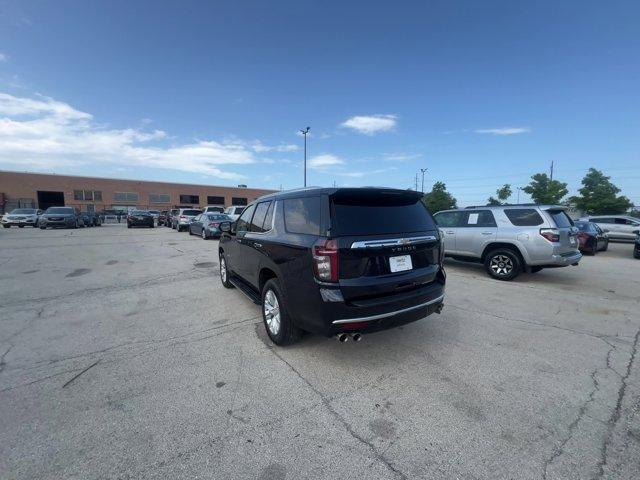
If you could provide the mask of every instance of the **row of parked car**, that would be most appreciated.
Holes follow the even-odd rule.
[[[98,226],[102,226],[102,217],[98,214],[94,212],[80,212],[72,207],[50,207],[44,211],[32,208],[21,208],[12,210],[10,213],[3,215],[1,222],[4,228],[9,228],[13,226],[20,228],[27,226],[43,229],[56,227],[75,228]]]

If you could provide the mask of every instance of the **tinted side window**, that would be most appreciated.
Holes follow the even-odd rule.
[[[244,211],[242,215],[238,219],[236,225],[236,232],[246,232],[249,228],[249,224],[252,216],[255,209],[255,205],[252,205]]]
[[[269,207],[266,214],[263,224],[263,227],[264,231],[268,231],[272,229],[273,220],[274,208],[275,202],[269,202]]]
[[[466,227],[495,227],[497,226],[492,212],[489,210],[484,210],[480,211],[471,211],[467,212],[466,218],[462,225]]]
[[[596,218],[591,220],[598,223],[608,223],[606,224],[614,223],[614,219],[610,218]]]
[[[504,211],[506,216],[514,226],[537,226],[543,224],[543,219],[535,209],[505,209]]]
[[[304,197],[306,198],[288,199],[284,200],[284,221],[286,230],[291,233],[319,235],[320,227],[320,197]]]
[[[434,219],[439,227],[445,227],[451,227],[449,228],[457,227],[459,224],[461,216],[461,212],[441,212],[434,215]]]
[[[262,202],[257,205],[249,230],[252,232],[256,232],[261,233],[265,231],[263,227],[264,221],[271,202]]]

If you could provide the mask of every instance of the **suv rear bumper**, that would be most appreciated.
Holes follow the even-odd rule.
[[[429,315],[441,311],[444,299],[445,283],[445,273],[440,269],[434,280],[414,290],[386,296],[372,297],[355,301],[324,301],[318,293],[318,303],[312,306],[307,303],[304,311],[292,312],[294,317],[300,321],[300,327],[318,334],[330,336],[343,332],[351,332],[370,333],[392,328],[422,319]]]
[[[582,256],[581,252],[577,250],[574,252],[570,252],[570,254],[553,254],[549,260],[542,262],[532,262],[531,265],[534,266],[543,266],[547,268],[554,267],[563,267],[572,265],[576,264],[581,260]]]

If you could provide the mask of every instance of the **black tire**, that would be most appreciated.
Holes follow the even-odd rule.
[[[272,278],[266,282],[262,290],[261,300],[263,321],[267,333],[269,337],[276,345],[283,346],[292,344],[298,341],[301,337],[302,332],[293,322],[286,308],[286,301],[279,284],[277,278]],[[277,302],[274,306],[277,308],[279,321],[277,331],[273,326],[273,321],[270,328],[267,317],[267,305],[271,305],[267,300],[275,298]]]
[[[508,281],[512,280],[518,276],[522,270],[522,262],[519,255],[511,249],[497,249],[490,252],[486,255],[484,263],[486,272],[492,277],[499,280]]]
[[[42,224],[39,228],[43,230],[46,230],[46,226],[42,226]]]
[[[190,225],[188,228],[188,231],[190,236],[194,234],[193,233]]]
[[[590,255],[595,256],[598,251],[597,244],[597,240],[596,242],[595,238],[592,246],[589,252]]]
[[[150,228],[154,228],[154,225],[152,224],[148,227]]]
[[[10,228],[11,226],[12,225],[4,224],[3,223],[3,227],[6,228]]]
[[[24,228],[24,225],[18,225],[18,228]]]
[[[545,267],[537,266],[533,266],[530,268],[530,272],[532,273],[536,273],[542,270]]]
[[[132,225],[129,223],[127,223],[127,228],[132,228]]]
[[[608,250],[609,242],[608,240],[607,240],[604,245],[604,246],[601,250],[601,251],[606,252]]]
[[[74,226],[72,228],[74,229],[78,229],[79,227],[79,223],[76,219]]]
[[[221,254],[219,258],[220,276],[222,285],[226,288],[230,289],[235,288],[233,284],[229,281],[229,277],[232,273],[227,267],[226,259],[224,255],[225,254]]]

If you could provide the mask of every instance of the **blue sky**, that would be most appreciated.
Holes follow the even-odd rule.
[[[547,170],[554,160],[556,178],[568,182],[573,194],[587,168],[593,166],[604,170],[636,204],[640,204],[640,2],[477,2],[237,1],[167,2],[129,1],[0,1],[0,169],[39,171],[227,185],[242,183],[258,187],[294,189],[302,184],[302,138],[295,132],[310,125],[308,178],[311,185],[383,185],[408,189],[420,168],[428,168],[425,185],[443,179],[462,205],[484,202],[503,182],[523,187],[531,174]]]

